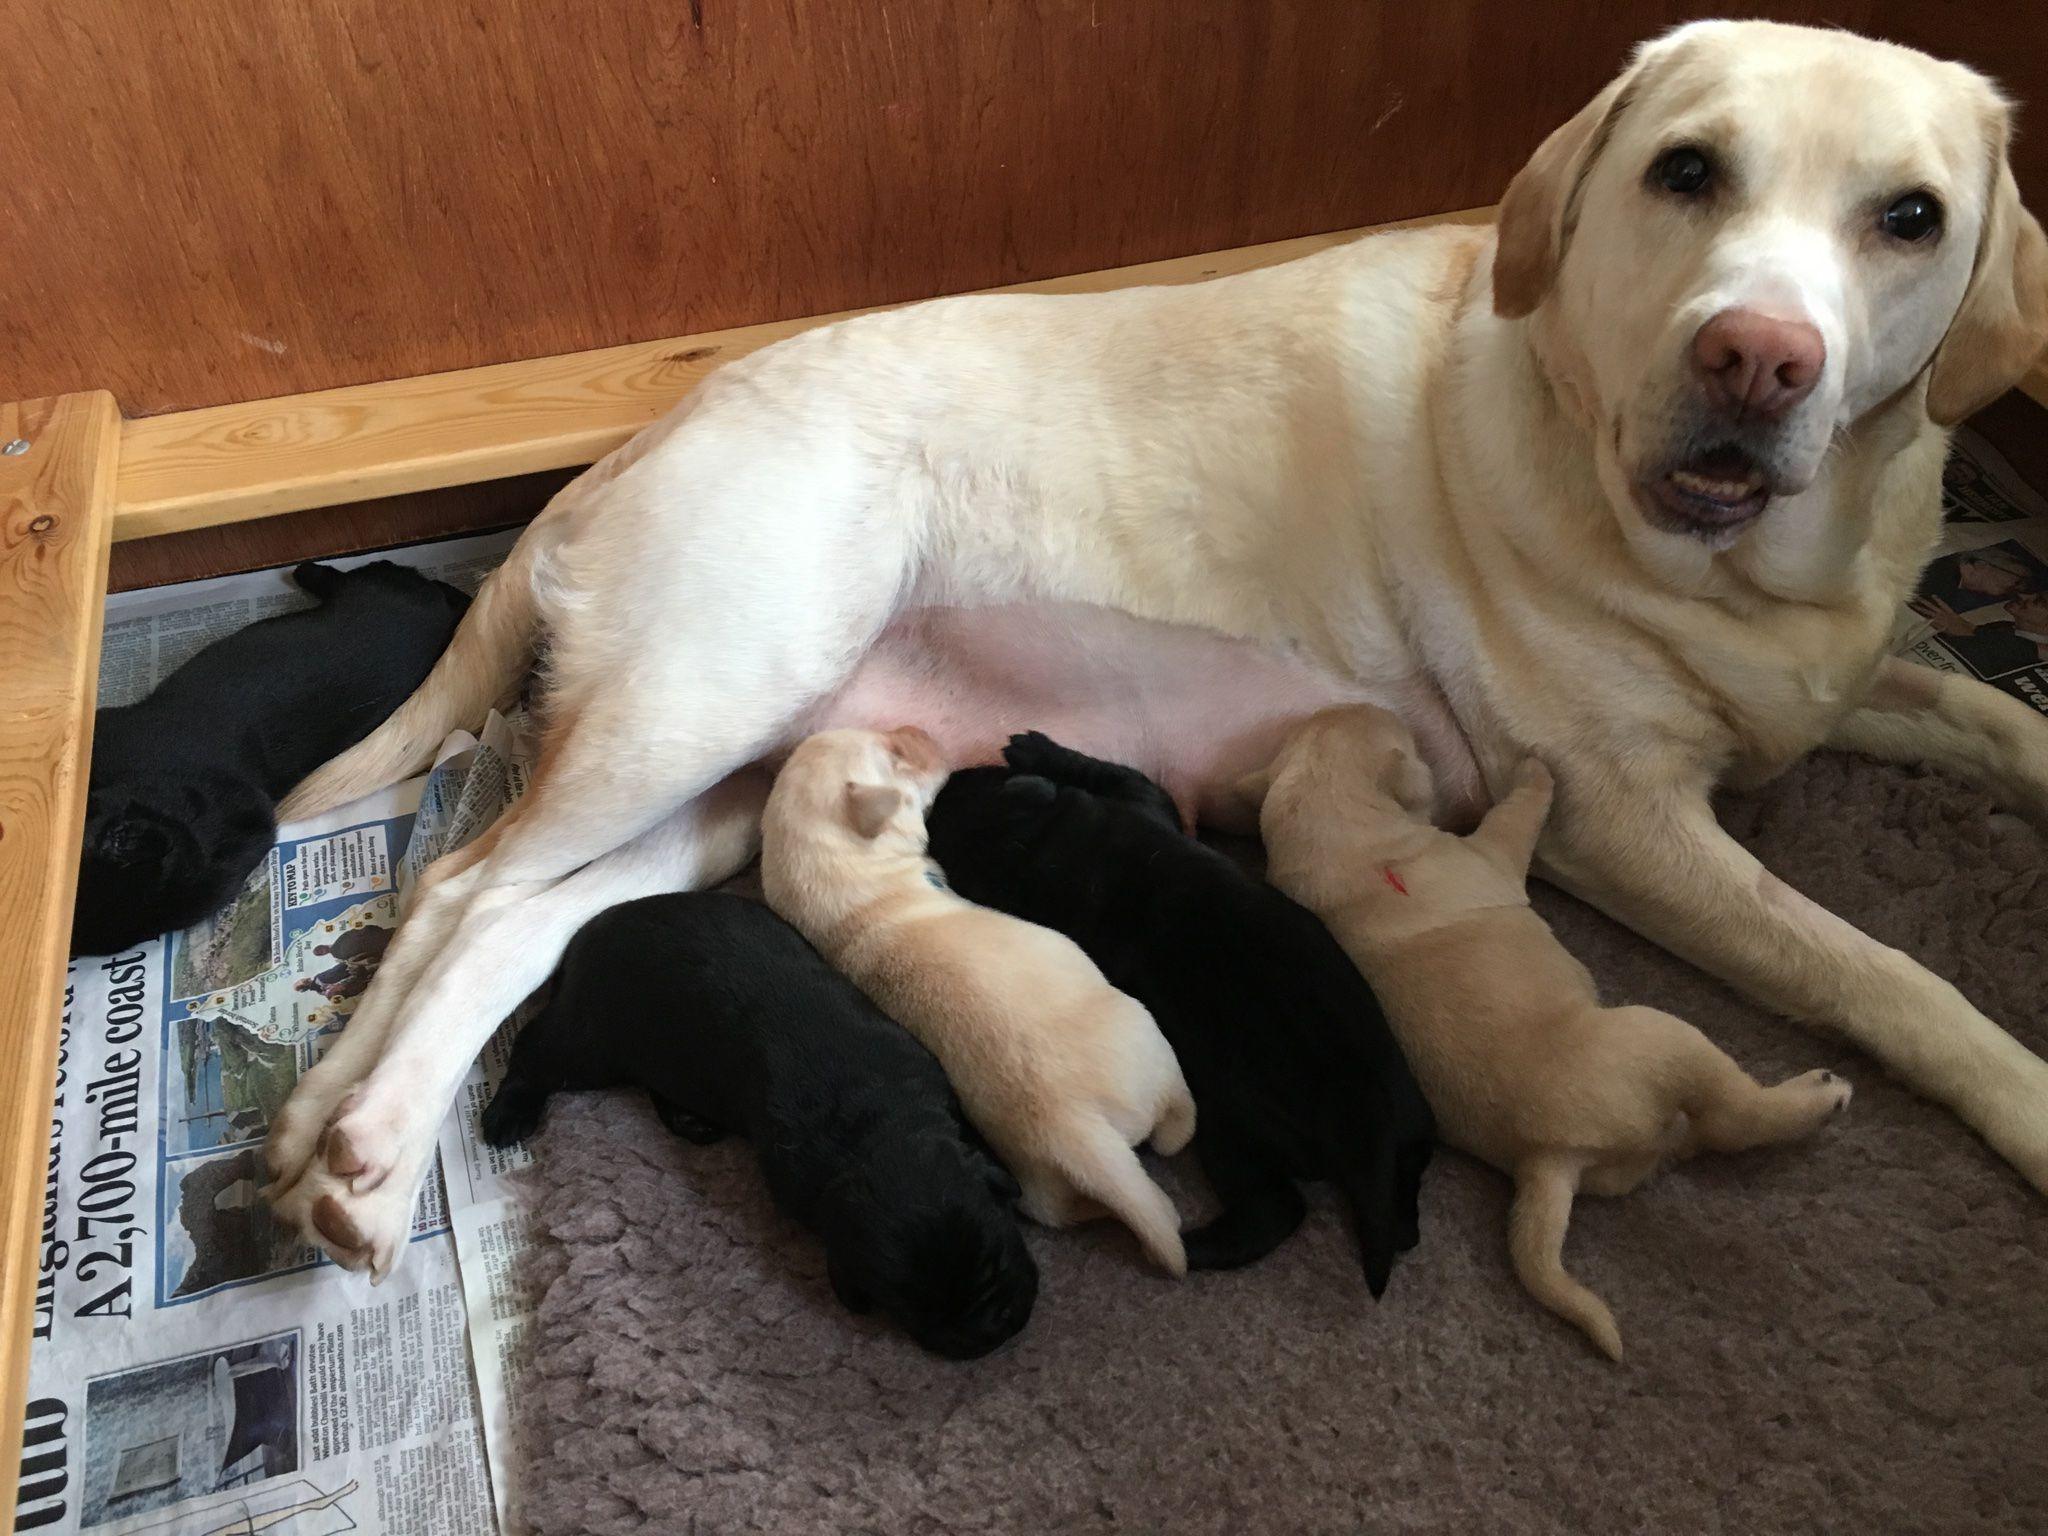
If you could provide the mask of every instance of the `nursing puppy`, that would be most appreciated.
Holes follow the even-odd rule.
[[[137,704],[100,710],[96,714],[71,946],[73,955],[109,953],[198,922],[226,904],[275,840],[275,801],[326,758],[364,738],[409,696],[440,658],[469,602],[465,593],[391,562],[376,562],[347,571],[308,562],[292,577],[319,605],[254,623],[201,650]]]
[[[1734,1151],[1806,1135],[1850,1101],[1850,1085],[1822,1070],[1764,1089],[1687,1022],[1648,1007],[1600,1007],[1592,979],[1528,905],[1524,880],[1553,795],[1550,774],[1535,758],[1524,761],[1511,792],[1463,839],[1429,825],[1430,779],[1405,725],[1368,705],[1315,716],[1244,790],[1259,800],[1271,881],[1322,916],[1371,981],[1435,1111],[1443,1139],[1511,1174],[1518,1186],[1510,1225],[1513,1263],[1526,1289],[1618,1361],[1623,1343],[1608,1307],[1565,1272],[1560,1257],[1575,1192],[1616,1195],[1637,1186],[1665,1160],[1705,1150]]]
[[[1034,732],[1012,738],[1004,754],[1008,767],[955,772],[937,796],[928,817],[929,849],[961,896],[1063,932],[1083,948],[1112,984],[1145,1004],[1172,1045],[1201,1108],[1202,1130],[1193,1147],[1223,1208],[1217,1218],[1185,1239],[1190,1268],[1227,1268],[1256,1262],[1296,1230],[1307,1209],[1296,1180],[1334,1178],[1352,1210],[1369,1287],[1376,1297],[1384,1292],[1396,1255],[1417,1242],[1417,1190],[1433,1144],[1434,1120],[1370,989],[1340,946],[1310,912],[1182,831],[1173,798],[1142,772],[1079,755]]]
[[[799,745],[782,768],[763,814],[762,880],[766,900],[874,1001],[929,1046],[946,1070],[970,1119],[1019,1179],[1026,1213],[1054,1227],[1108,1211],[1132,1229],[1153,1261],[1177,1277],[1187,1268],[1175,1207],[1143,1170],[1132,1148],[1147,1138],[1160,1153],[1177,1153],[1194,1134],[1195,1106],[1172,1050],[1143,1006],[1111,987],[1078,946],[1058,933],[970,903],[947,889],[926,856],[923,815],[947,774],[930,737],[919,729],[884,732],[844,730],[819,733]]]
[[[552,1092],[618,1086],[644,1087],[664,1125],[692,1142],[709,1143],[737,1131],[754,1147],[776,1205],[823,1238],[832,1288],[856,1313],[878,1306],[924,1348],[953,1359],[978,1358],[1018,1333],[1031,1314],[1039,1280],[1011,1209],[1019,1191],[1006,1172],[969,1142],[947,1077],[929,1051],[882,1014],[791,928],[759,903],[728,894],[659,895],[612,908],[573,939],[549,1000],[516,1040],[507,1073],[481,1120],[486,1140],[500,1147],[532,1133]]]

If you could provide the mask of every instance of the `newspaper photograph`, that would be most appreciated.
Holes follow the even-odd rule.
[[[1892,651],[1922,664],[1986,681],[2043,713],[2048,713],[2048,501],[2027,484],[1996,449],[1966,428],[1958,431],[1944,475],[1945,525],[1940,551],[1925,571],[1916,594],[1893,630]]]

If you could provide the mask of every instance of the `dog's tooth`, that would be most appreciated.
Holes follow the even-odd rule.
[[[1672,482],[1683,491],[1717,500],[1734,501],[1745,499],[1760,488],[1760,482],[1754,479],[1741,481],[1712,479],[1690,471],[1678,470],[1669,475]]]

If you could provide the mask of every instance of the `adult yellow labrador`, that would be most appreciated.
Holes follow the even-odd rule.
[[[1214,730],[1202,680],[1257,675],[1211,664],[1216,631],[1401,711],[1419,730],[1452,801],[1498,784],[1532,750],[1555,769],[1559,804],[1540,853],[1550,877],[1786,1014],[1836,1027],[1973,1126],[2039,1188],[2048,1189],[2048,1067],[1942,980],[1778,883],[1715,825],[1707,795],[1718,782],[1763,780],[1824,741],[1966,772],[2048,825],[2048,723],[1985,686],[1884,661],[1885,631],[1936,538],[1947,427],[2015,382],[2048,336],[2048,255],[2006,166],[2007,104],[1967,69],[1839,32],[1708,22],[1664,36],[1540,149],[1506,192],[1498,228],[1394,233],[1277,268],[1186,287],[1064,298],[1003,296],[942,300],[805,334],[722,370],[672,414],[562,492],[483,592],[434,677],[380,732],[301,786],[291,811],[332,805],[421,766],[446,728],[471,723],[547,643],[550,735],[532,793],[487,838],[437,867],[339,1046],[300,1086],[268,1146],[279,1208],[343,1262],[384,1272],[396,1258],[441,1114],[478,1042],[546,973],[585,916],[631,895],[718,880],[750,854],[761,798],[738,775],[856,697],[834,722],[959,729],[958,692],[1112,677],[1113,706],[1026,721],[1089,751],[1166,741],[1199,776],[1227,758],[1187,748]],[[1046,602],[1086,603],[1209,632],[1182,651],[1168,629],[1104,653],[1070,611],[1058,620],[1075,662],[1028,679],[942,653],[975,624],[903,629],[918,604],[974,608],[990,634],[1018,634]],[[878,655],[927,641],[931,655],[847,693]]]

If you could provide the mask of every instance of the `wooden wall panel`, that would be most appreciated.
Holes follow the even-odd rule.
[[[1670,0],[1431,0],[602,0],[70,0],[62,7],[0,0],[0,141],[14,145],[0,197],[0,394],[34,395],[105,386],[131,414],[247,399],[710,329],[1085,270],[1487,203],[1541,136],[1598,88],[1633,42],[1703,8]],[[2014,88],[2048,98],[2043,33],[1973,32]],[[1788,0],[1720,9],[1869,27],[1907,0]],[[1960,6],[1913,1],[1925,32]]]

